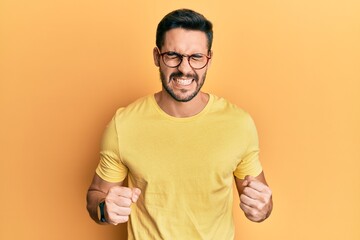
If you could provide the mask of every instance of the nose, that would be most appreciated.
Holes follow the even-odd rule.
[[[183,74],[187,74],[188,73],[193,72],[193,70],[189,63],[188,59],[187,57],[183,57],[181,64],[177,67],[179,71],[183,73]]]

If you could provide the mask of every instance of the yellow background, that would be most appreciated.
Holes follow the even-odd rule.
[[[232,101],[249,112],[253,116],[259,131],[262,161],[268,181],[273,190],[275,207],[270,219],[260,224],[248,222],[235,202],[235,216],[238,239],[300,240],[304,239],[349,240],[360,240],[360,11],[360,0],[275,0],[265,1],[155,0],[151,1],[35,0],[0,0],[0,180],[0,239],[58,239],[124,239],[124,226],[98,226],[90,220],[85,208],[85,196],[97,163],[100,138],[104,128],[116,109],[142,96],[159,90],[161,86],[157,71],[152,60],[156,25],[165,14],[177,8],[193,8],[208,17],[214,24],[214,58],[204,89]]]

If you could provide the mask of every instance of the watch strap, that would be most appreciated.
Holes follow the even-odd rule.
[[[103,202],[100,202],[98,207],[99,207],[100,212],[99,221],[104,223],[105,222],[106,222],[104,210],[105,206],[105,201],[101,201]]]

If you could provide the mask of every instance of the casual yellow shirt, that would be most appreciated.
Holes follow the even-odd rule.
[[[185,118],[176,118],[164,113],[157,104],[153,95],[142,98],[124,108],[120,108],[106,128],[102,143],[100,162],[96,171],[101,178],[109,182],[122,182],[128,175],[129,187],[137,187],[141,189],[142,193],[137,203],[133,204],[128,227],[128,238],[140,240],[153,239],[184,239],[188,240],[201,239],[229,240],[234,238],[234,227],[232,211],[233,196],[232,187],[234,176],[242,180],[247,175],[257,176],[262,170],[258,157],[259,150],[257,133],[254,123],[249,114],[224,99],[210,94],[209,101],[205,108],[197,115]]]

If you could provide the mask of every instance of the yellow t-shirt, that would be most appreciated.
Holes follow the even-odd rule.
[[[197,115],[185,118],[176,118],[164,113],[157,104],[153,94],[140,99],[124,108],[120,108],[107,127],[103,137],[100,162],[96,171],[101,178],[110,182],[121,182],[128,175],[129,187],[137,187],[141,189],[142,193],[137,203],[133,204],[128,227],[128,238],[140,240],[153,239],[184,239],[189,240],[202,239],[229,240],[234,238],[234,227],[232,211],[233,196],[232,187],[234,176],[242,180],[247,175],[257,176],[263,170],[258,159],[258,139],[255,126],[250,116],[245,112],[222,98],[210,95],[209,101],[205,108]]]

